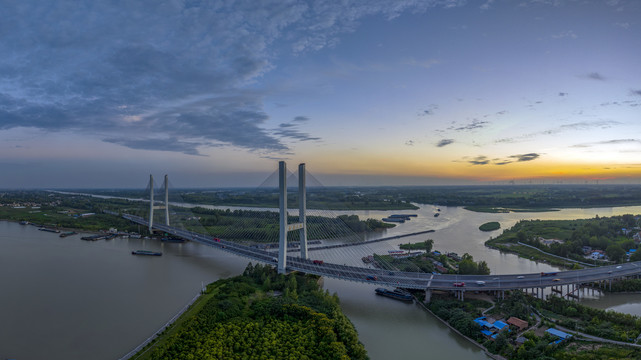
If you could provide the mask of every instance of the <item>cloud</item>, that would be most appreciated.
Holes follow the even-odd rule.
[[[440,64],[440,60],[435,59],[421,60],[417,60],[413,58],[409,58],[409,59],[405,61],[405,64],[413,66],[420,67],[425,69],[429,69],[436,65]]]
[[[275,135],[282,138],[287,138],[294,139],[300,141],[314,141],[321,140],[321,138],[312,136],[306,133],[299,130],[298,129],[301,124],[309,121],[309,118],[302,116],[296,116],[291,122],[287,123],[283,123],[279,124],[279,128],[273,132]]]
[[[414,141],[413,140],[409,140],[405,142],[405,145],[409,146],[413,146],[414,145]]]
[[[554,135],[567,132],[578,131],[584,131],[594,129],[606,129],[621,124],[621,122],[609,120],[600,120],[598,121],[586,121],[567,124],[537,132],[530,133],[515,137],[506,138],[502,138],[495,140],[495,143],[513,143],[530,140],[536,137],[541,136]]]
[[[540,154],[534,153],[529,153],[525,154],[522,154],[509,156],[512,158],[516,159],[517,162],[522,162],[535,160],[540,157]]]
[[[270,116],[263,109],[263,100],[271,90],[255,91],[253,85],[274,68],[273,61],[285,52],[298,55],[336,45],[342,34],[354,31],[363,17],[376,15],[390,20],[405,12],[423,12],[434,6],[447,7],[460,6],[458,1],[398,1],[374,0],[345,6],[334,1],[320,0],[314,3],[294,1],[271,2],[249,1],[222,2],[197,0],[165,2],[142,0],[123,2],[59,0],[54,2],[43,0],[3,3],[0,36],[0,130],[22,127],[89,134],[109,142],[136,149],[173,151],[189,154],[198,154],[197,148],[224,144],[252,151],[281,153],[290,151],[286,139],[309,140],[318,138],[285,126],[273,131],[266,127]],[[158,149],[156,139],[171,140],[173,145]],[[308,121],[302,117],[295,122]]]
[[[575,148],[587,148],[596,146],[601,145],[624,145],[628,144],[637,145],[641,145],[641,140],[639,139],[615,139],[611,140],[596,142],[578,144],[570,146],[570,147]]]
[[[490,160],[485,156],[481,156],[478,156],[471,160],[468,160],[468,164],[469,163],[473,165],[486,165],[490,163]]]
[[[490,160],[487,156],[481,155],[475,157],[471,159],[465,157],[461,160],[474,165],[492,165],[501,166],[510,164],[516,162],[523,162],[537,160],[541,155],[537,153],[528,153],[526,154],[522,154],[512,155],[505,158],[495,158]]]
[[[630,27],[630,23],[626,22],[618,22],[613,24],[616,26],[625,29],[629,29]]]
[[[451,144],[455,142],[453,139],[442,139],[435,145],[438,147],[443,147]]]
[[[631,95],[636,95],[641,96],[641,90],[631,90]]]
[[[567,96],[569,94],[566,92],[560,92],[559,91],[558,96],[563,97]]]
[[[563,31],[557,34],[552,35],[551,37],[555,39],[559,39],[566,38],[576,39],[578,36],[571,30],[566,30],[568,31]]]
[[[418,116],[424,116],[433,115],[435,110],[439,109],[438,108],[438,105],[434,104],[430,104],[428,107],[420,112],[419,112]]]
[[[601,81],[605,81],[606,79],[604,76],[599,73],[595,72],[590,73],[586,74],[582,77],[589,79]]]
[[[483,10],[488,10],[494,2],[494,0],[487,0],[484,4],[480,6],[480,9]]]
[[[483,128],[487,126],[490,122],[486,121],[482,121],[477,119],[473,119],[473,121],[469,123],[462,126],[457,126],[459,127],[453,126],[449,127],[448,130],[461,131],[469,131]]]

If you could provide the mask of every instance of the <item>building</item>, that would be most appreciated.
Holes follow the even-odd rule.
[[[529,324],[528,323],[528,322],[518,318],[514,317],[510,317],[506,322],[509,324],[514,326],[518,328],[520,332],[521,331],[527,329]]]

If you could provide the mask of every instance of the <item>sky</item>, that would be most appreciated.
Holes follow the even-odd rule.
[[[154,0],[98,1],[3,0],[0,15],[0,188],[144,188],[151,173],[158,179],[168,173],[172,187],[257,187],[277,169],[279,161],[286,161],[291,171],[301,162],[322,185],[423,185],[533,183],[641,183],[641,2],[636,0],[468,0],[256,1]]]

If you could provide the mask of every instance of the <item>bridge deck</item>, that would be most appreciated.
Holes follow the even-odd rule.
[[[312,260],[302,259],[298,257],[287,256],[287,271],[297,271],[327,277],[386,286],[417,289],[452,290],[466,291],[482,290],[486,291],[534,288],[543,288],[555,286],[596,282],[641,274],[641,262],[631,262],[623,264],[571,271],[561,271],[551,276],[543,276],[539,273],[500,275],[450,275],[446,274],[438,275],[427,273],[392,271],[328,263],[316,264]],[[224,240],[215,241],[211,236],[160,224],[154,224],[152,228],[189,240],[194,241],[254,260],[276,266],[278,261],[274,253]],[[146,219],[136,216],[126,214],[122,217],[139,224],[149,226]],[[454,283],[465,282],[465,287],[454,286]],[[367,280],[374,275],[377,280]]]

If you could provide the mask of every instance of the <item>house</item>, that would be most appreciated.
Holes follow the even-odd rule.
[[[508,329],[508,324],[502,321],[498,320],[492,324],[493,327],[499,331],[501,331],[505,329]]]
[[[602,259],[605,257],[605,254],[603,250],[593,250],[593,251],[590,255],[591,258],[595,260]]]
[[[544,331],[558,338],[560,338],[552,343],[560,343],[560,342],[569,338],[573,336],[572,335],[556,329],[555,328],[551,328],[546,330]]]
[[[588,246],[583,246],[582,249],[583,253],[586,255],[590,254],[592,251],[592,247]]]
[[[521,331],[528,328],[528,322],[518,318],[514,317],[510,317],[506,322],[511,325],[515,326],[516,327]]]

